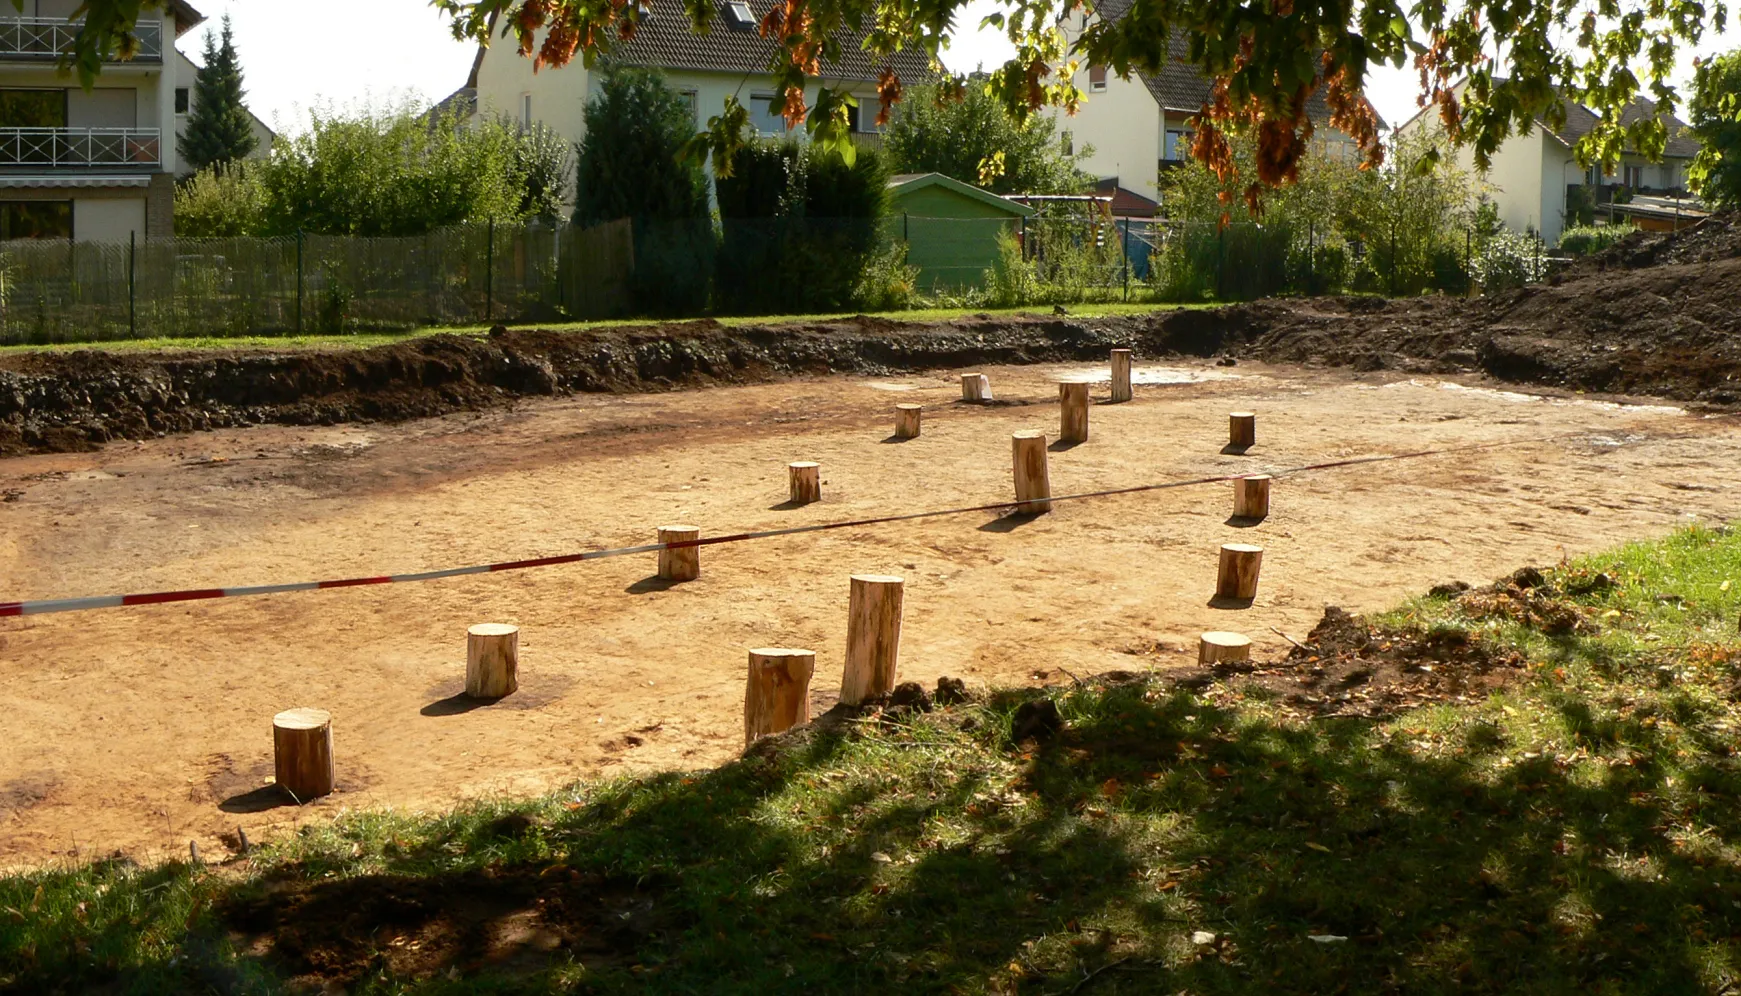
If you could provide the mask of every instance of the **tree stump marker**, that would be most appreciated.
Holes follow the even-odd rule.
[[[1059,384],[1060,412],[1060,441],[1067,443],[1082,443],[1088,441],[1089,401],[1089,384],[1082,382],[1065,382]]]
[[[1246,544],[1226,544],[1221,547],[1216,593],[1218,597],[1248,602],[1254,599],[1258,583],[1263,551],[1261,546]]]
[[[852,575],[850,581],[848,632],[840,701],[848,705],[857,705],[893,690],[897,679],[904,592],[904,580],[898,576]]]
[[[494,623],[482,623],[469,627],[467,633],[467,660],[465,690],[467,696],[477,699],[497,699],[517,691],[518,640],[519,628],[513,625]]]
[[[1199,664],[1210,665],[1218,663],[1249,660],[1251,643],[1250,639],[1242,634],[1231,632],[1205,632],[1200,635],[1199,652]]]
[[[1250,412],[1230,412],[1229,446],[1234,448],[1243,449],[1249,448],[1255,445],[1255,414]]]
[[[699,574],[699,546],[662,549],[659,553],[657,575],[660,579],[672,581],[687,581],[696,579]],[[691,542],[699,539],[699,527],[684,525],[659,526],[656,540],[661,543],[682,542]]]
[[[1044,433],[1036,430],[1023,430],[1012,434],[1012,454],[1013,474],[1018,515],[1034,515],[1048,513],[1052,509],[1046,437]]]
[[[985,374],[961,374],[962,400],[977,403],[988,401],[993,398],[989,383],[989,379]]]
[[[894,434],[898,438],[904,439],[917,438],[921,433],[921,420],[922,406],[917,404],[896,404],[895,409],[896,416]]]
[[[1110,358],[1111,374],[1111,402],[1128,402],[1133,399],[1132,383],[1131,379],[1133,351],[1129,349],[1112,349]]]
[[[1234,481],[1234,517],[1257,520],[1265,519],[1269,513],[1270,496],[1272,479],[1270,475],[1254,475]]]
[[[277,713],[273,719],[275,767],[275,783],[300,804],[331,793],[334,786],[334,773],[331,732],[331,714],[324,710],[309,708],[297,708]]]
[[[796,505],[803,505],[821,501],[821,492],[819,462],[799,461],[788,464],[790,503]]]
[[[809,650],[788,648],[761,648],[749,650],[744,716],[746,747],[761,737],[782,732],[810,721],[809,687],[815,666],[815,653]]]

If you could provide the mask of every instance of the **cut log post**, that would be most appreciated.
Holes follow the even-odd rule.
[[[1131,377],[1133,352],[1129,349],[1112,349],[1111,354],[1111,387],[1110,400],[1115,403],[1130,401],[1133,397]]]
[[[1035,515],[1051,512],[1047,443],[1044,433],[1036,430],[1023,430],[1012,434],[1013,474],[1018,515]]]
[[[1079,443],[1086,442],[1088,438],[1089,398],[1089,385],[1085,383],[1066,382],[1059,384],[1060,410],[1060,442]]]
[[[746,747],[761,737],[781,732],[810,721],[809,686],[815,668],[815,653],[809,650],[782,648],[750,649],[744,713]]]
[[[506,624],[484,623],[469,627],[467,633],[467,661],[465,689],[467,696],[477,699],[497,699],[512,693],[517,689],[518,627]]]
[[[789,484],[791,504],[802,505],[820,501],[821,493],[819,462],[800,461],[789,463]]]
[[[1255,475],[1235,480],[1234,517],[1258,520],[1266,518],[1268,514],[1272,479],[1270,475]]]
[[[897,680],[904,584],[902,577],[874,575],[853,575],[851,579],[847,644],[840,701],[849,706],[892,692]]]
[[[297,708],[278,713],[273,718],[276,784],[288,793],[299,803],[330,794],[335,786],[331,734],[331,715],[327,711],[310,708]]]
[[[1242,634],[1230,632],[1207,632],[1200,635],[1199,652],[1199,663],[1206,665],[1234,661],[1245,661],[1249,659],[1251,642],[1249,638]]]
[[[921,420],[922,406],[917,404],[896,404],[896,417],[894,434],[897,438],[908,439],[918,437],[921,432]]]
[[[1230,414],[1230,430],[1229,443],[1231,447],[1243,449],[1255,446],[1255,414],[1250,412],[1235,412]]]
[[[983,374],[961,374],[962,400],[970,402],[982,402],[992,400],[992,394],[989,384],[989,378]]]
[[[699,546],[662,549],[659,553],[657,575],[660,579],[674,581],[687,581],[696,579],[699,574]],[[699,527],[685,525],[659,526],[657,533],[657,542],[664,543],[692,541],[699,539]]]
[[[1250,601],[1255,598],[1261,565],[1263,550],[1261,546],[1245,544],[1226,544],[1221,547],[1217,585],[1217,595],[1222,598]]]

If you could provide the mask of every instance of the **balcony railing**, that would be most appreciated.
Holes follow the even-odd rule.
[[[156,129],[113,128],[0,128],[0,167],[154,167],[160,164],[160,131]]]
[[[82,26],[82,22],[53,18],[14,18],[0,18],[0,60],[9,59],[48,60],[56,59],[70,51],[75,37]],[[141,20],[134,29],[139,45],[132,61],[161,62],[163,57],[162,28],[160,23]]]

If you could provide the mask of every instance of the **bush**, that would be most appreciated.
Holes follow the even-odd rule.
[[[224,237],[256,235],[265,231],[267,211],[265,190],[261,182],[260,165],[244,160],[225,166],[207,167],[179,184],[175,192],[174,229],[176,235],[188,237]]]
[[[908,245],[901,241],[891,241],[887,246],[871,255],[854,290],[854,297],[858,308],[869,311],[887,311],[902,310],[913,307],[917,299],[917,285],[920,273],[919,268],[908,264]]]
[[[1540,240],[1532,236],[1501,230],[1485,240],[1479,247],[1472,266],[1476,283],[1488,293],[1520,287],[1540,279],[1544,265]]]
[[[1629,224],[1616,224],[1604,226],[1580,226],[1566,229],[1561,235],[1558,245],[1559,250],[1572,256],[1587,256],[1600,252],[1636,231],[1635,227]]]

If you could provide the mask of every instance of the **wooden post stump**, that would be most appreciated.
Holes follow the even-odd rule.
[[[897,438],[908,439],[918,437],[921,432],[921,418],[922,406],[917,404],[896,404],[896,417],[894,434]]]
[[[1022,430],[1012,435],[1013,472],[1018,514],[1033,515],[1048,513],[1051,509],[1047,444],[1044,433],[1034,430]]]
[[[695,580],[699,574],[699,546],[663,549],[659,552],[657,576],[661,579],[673,581]],[[684,525],[659,526],[656,539],[661,543],[692,541],[699,539],[699,527]]]
[[[1250,519],[1264,519],[1268,514],[1272,479],[1270,475],[1254,475],[1249,477],[1238,479],[1234,482],[1235,491],[1234,512],[1235,517]]]
[[[512,693],[517,689],[518,627],[506,624],[484,623],[469,627],[467,633],[466,695],[478,699],[497,699]]]
[[[961,374],[962,400],[972,402],[982,402],[992,400],[992,394],[989,384],[989,378],[983,374]]]
[[[1236,448],[1244,449],[1255,445],[1255,414],[1250,412],[1235,412],[1230,414],[1230,429],[1229,446]]]
[[[1207,632],[1200,635],[1199,654],[1199,663],[1206,665],[1224,662],[1249,660],[1251,640],[1242,634],[1230,632]]]
[[[297,708],[277,713],[273,719],[275,764],[275,782],[299,803],[330,794],[335,786],[331,736],[331,715],[327,711],[310,708]]]
[[[1061,429],[1059,438],[1061,442],[1072,443],[1086,442],[1088,438],[1089,398],[1089,385],[1085,383],[1066,382],[1059,385]]]
[[[1111,354],[1111,402],[1124,402],[1132,400],[1133,395],[1131,378],[1133,352],[1129,349],[1112,349]]]
[[[1250,601],[1255,598],[1263,551],[1261,546],[1245,544],[1226,544],[1221,547],[1217,585],[1217,596],[1223,598]]]
[[[853,575],[851,579],[847,644],[840,702],[855,705],[893,690],[897,679],[904,586],[903,578],[897,576]]]
[[[807,461],[789,463],[789,478],[790,502],[796,506],[820,501],[821,493],[819,463]]]
[[[815,667],[815,653],[809,650],[782,648],[750,649],[744,713],[746,747],[762,736],[778,733],[810,721],[809,686]]]

